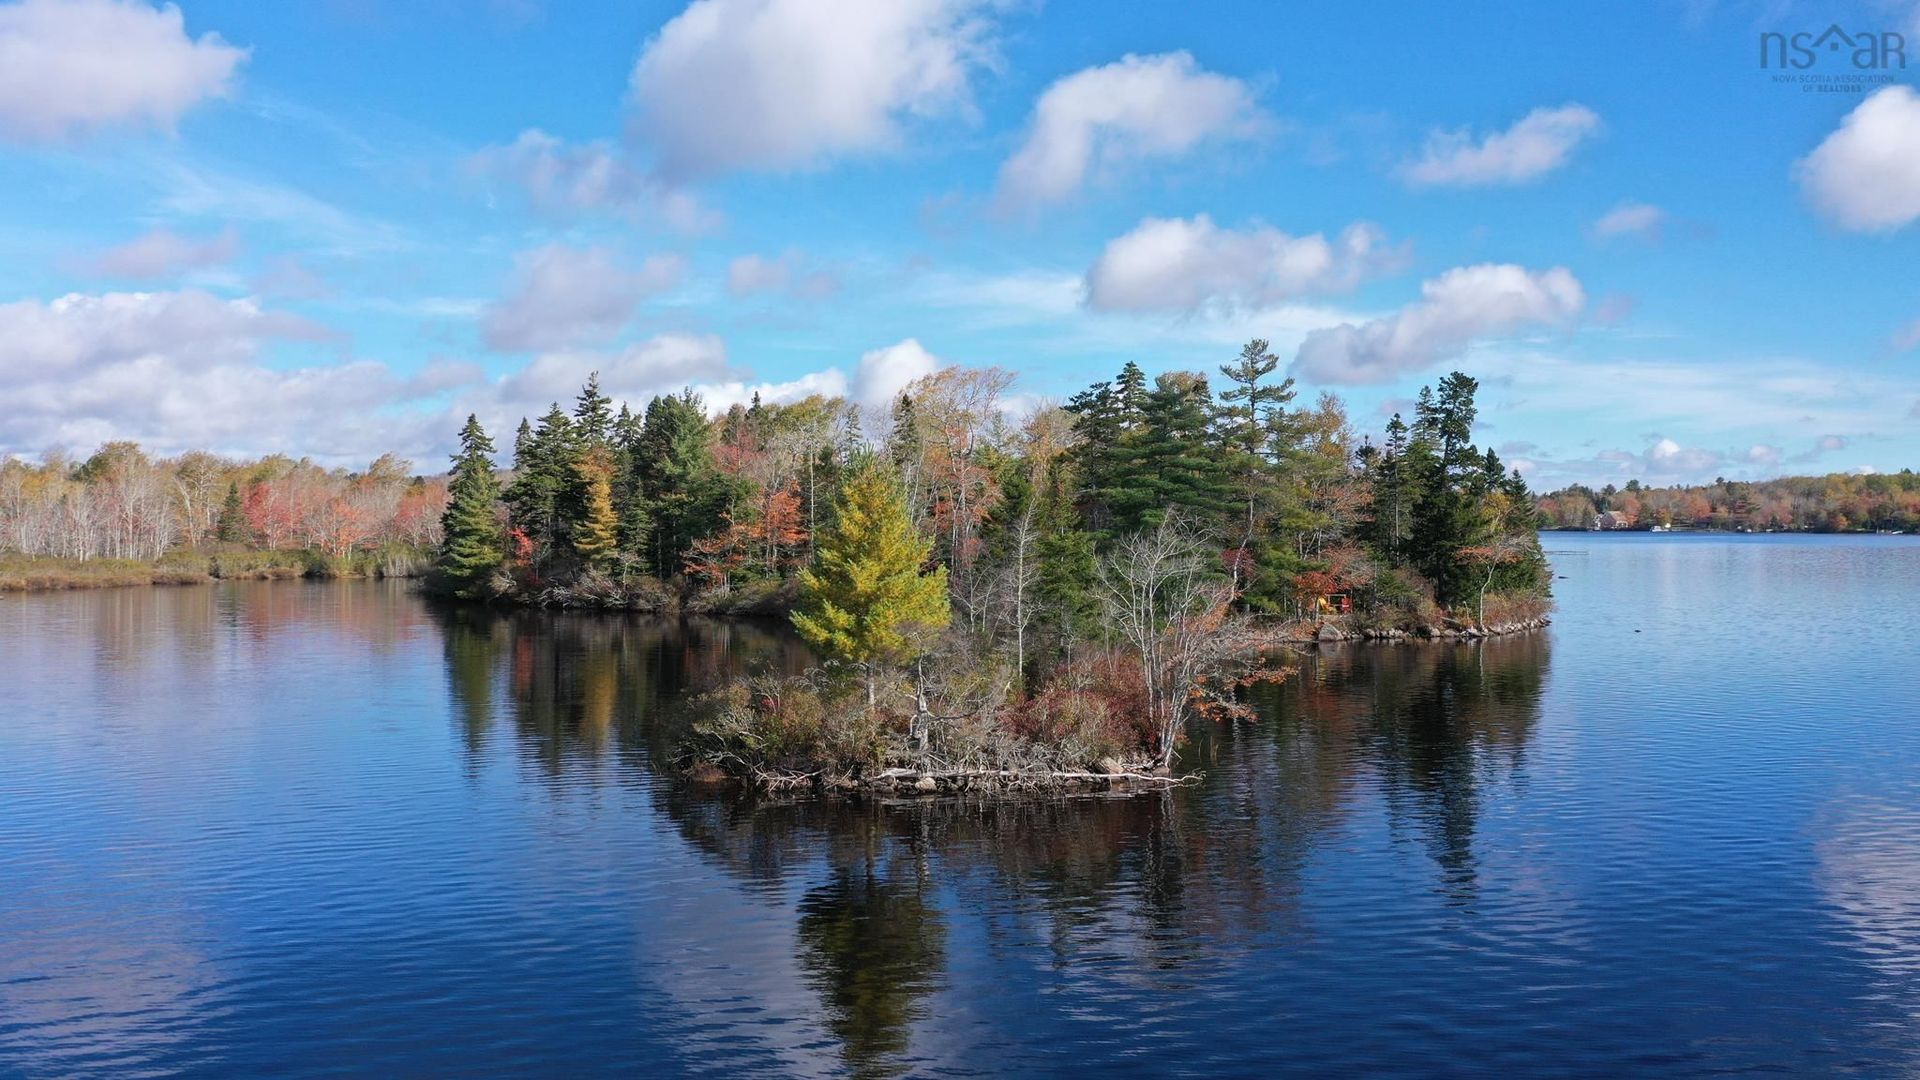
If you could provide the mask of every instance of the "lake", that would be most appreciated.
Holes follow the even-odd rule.
[[[1920,1059],[1920,543],[1914,537],[1546,534],[1560,610],[1550,631],[1480,644],[1344,646],[1306,657],[1292,682],[1258,689],[1259,722],[1197,731],[1183,759],[1205,779],[1177,793],[1005,803],[765,804],[688,789],[664,765],[688,689],[753,666],[802,667],[807,655],[776,625],[436,609],[399,583],[259,583],[0,597],[0,1076],[680,1074],[1428,1074],[1683,1075],[1726,1072],[1916,1074]]]

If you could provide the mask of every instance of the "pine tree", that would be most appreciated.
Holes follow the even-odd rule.
[[[442,517],[443,539],[436,565],[460,595],[475,596],[482,594],[489,579],[504,557],[503,537],[495,514],[499,490],[491,457],[494,447],[475,416],[470,415],[460,434],[460,449],[453,459],[449,485],[449,503]]]
[[[837,499],[835,520],[822,534],[814,562],[800,575],[801,602],[791,621],[805,640],[831,657],[864,667],[870,708],[873,704],[879,667],[911,661],[928,646],[932,635],[947,625],[951,616],[945,567],[923,572],[932,544],[912,524],[893,469],[870,464],[850,478]]]
[[[1272,415],[1292,401],[1295,395],[1291,377],[1274,386],[1262,382],[1276,370],[1280,359],[1270,351],[1266,340],[1256,339],[1245,345],[1235,363],[1221,366],[1219,371],[1234,385],[1221,394],[1220,422],[1232,455],[1231,468],[1235,479],[1236,497],[1244,509],[1240,545],[1242,553],[1253,543],[1263,505],[1272,502],[1276,486],[1269,446]]]
[[[576,552],[590,567],[603,568],[612,563],[619,551],[619,522],[612,500],[612,469],[609,452],[602,447],[588,452],[574,467],[583,493],[581,517],[572,530],[571,541]]]
[[[245,515],[243,501],[236,482],[230,484],[216,522],[216,539],[222,543],[235,544],[247,541],[250,531]]]
[[[1123,441],[1109,497],[1117,531],[1123,534],[1157,526],[1171,509],[1185,512],[1204,528],[1217,529],[1231,504],[1231,477],[1211,433],[1213,401],[1205,378],[1192,373],[1176,372],[1160,376],[1145,400],[1142,429],[1136,438]]]

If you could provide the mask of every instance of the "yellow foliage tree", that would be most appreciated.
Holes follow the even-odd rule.
[[[605,451],[595,449],[574,465],[583,488],[582,519],[575,526],[572,543],[577,553],[590,565],[602,568],[613,559],[618,549],[618,517],[613,506],[611,491],[612,468]]]
[[[923,572],[932,544],[913,527],[896,476],[887,468],[871,464],[852,476],[838,496],[834,523],[820,535],[814,562],[800,576],[801,602],[791,619],[804,640],[831,657],[862,666],[866,670],[869,707],[873,706],[878,670],[885,665],[906,663],[919,655],[951,618],[946,567]]]

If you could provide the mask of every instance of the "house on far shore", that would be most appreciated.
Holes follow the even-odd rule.
[[[1632,520],[1622,512],[1610,510],[1595,515],[1592,531],[1628,530],[1634,527]]]

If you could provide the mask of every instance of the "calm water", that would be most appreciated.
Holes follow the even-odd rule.
[[[1562,611],[1550,633],[1482,645],[1377,647],[1326,652],[1264,697],[1261,723],[1199,733],[1187,756],[1206,781],[1174,795],[1005,805],[758,806],[688,791],[661,772],[683,690],[745,665],[805,663],[778,629],[573,616],[446,614],[395,585],[279,583],[0,598],[0,1075],[693,1073],[1030,1074],[1097,1067],[1123,1073],[1687,1075],[1724,1072],[1920,1075],[1920,544],[1915,539],[1549,535]]]

